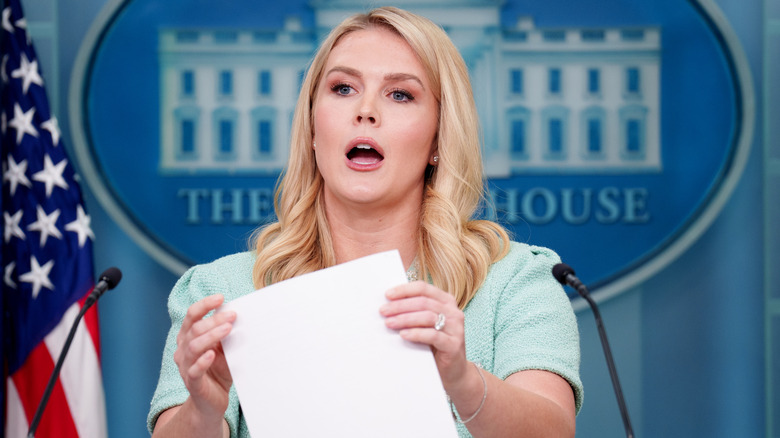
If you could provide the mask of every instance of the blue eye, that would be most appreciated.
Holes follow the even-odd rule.
[[[333,86],[332,85],[331,90],[335,93],[341,95],[348,95],[351,93],[352,87],[348,85],[344,84],[337,84]]]
[[[401,102],[414,100],[414,97],[408,92],[407,91],[398,89],[399,90],[394,90],[391,92],[391,96],[393,100]]]

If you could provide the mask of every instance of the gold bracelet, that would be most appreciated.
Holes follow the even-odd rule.
[[[483,396],[481,401],[476,411],[466,420],[462,420],[459,418],[459,414],[457,414],[456,409],[449,396],[447,396],[453,414],[453,418],[455,419],[457,423],[464,424],[468,423],[476,417],[480,412],[484,405],[487,395],[487,383],[485,378],[482,372],[482,367],[478,364],[472,362],[477,369],[479,375],[482,381],[483,385]]]

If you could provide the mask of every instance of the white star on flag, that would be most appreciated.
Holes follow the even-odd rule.
[[[10,181],[10,194],[13,196],[19,183],[31,189],[32,185],[26,175],[27,161],[23,159],[20,163],[16,163],[13,156],[9,155],[8,162],[8,168],[3,174],[3,181]]]
[[[20,222],[23,214],[23,210],[19,210],[12,216],[7,213],[9,212],[3,212],[4,220],[5,224],[4,231],[4,242],[7,243],[10,241],[11,237],[15,236],[25,241],[25,235],[23,231],[19,226],[19,222]]]
[[[65,229],[68,231],[72,231],[78,233],[79,247],[83,247],[88,237],[94,240],[95,236],[90,226],[91,222],[90,216],[85,213],[81,205],[77,205],[77,219],[70,223],[66,224]]]
[[[16,289],[16,284],[12,279],[11,277],[16,264],[13,260],[12,262],[7,265],[4,270],[4,275],[3,280],[5,284],[12,288]]]
[[[53,115],[50,119],[42,123],[41,126],[44,130],[45,129],[50,132],[52,138],[52,142],[55,147],[58,146],[59,141],[61,133],[58,124],[58,120]]]
[[[33,294],[32,292],[33,299],[36,299],[42,286],[50,290],[54,291],[54,286],[49,278],[49,274],[54,264],[54,260],[50,260],[42,266],[40,266],[35,256],[31,256],[31,271],[19,276],[19,280],[24,282],[31,283],[33,288]]]
[[[9,125],[17,130],[16,143],[18,146],[21,142],[25,133],[28,133],[34,137],[38,137],[38,132],[33,125],[33,118],[35,111],[35,107],[31,107],[27,112],[23,112],[18,103],[15,103],[14,108],[14,118],[9,121]]]
[[[60,210],[58,209],[47,215],[41,206],[37,204],[37,220],[29,225],[27,229],[31,231],[38,231],[41,233],[40,240],[40,246],[43,247],[46,243],[49,235],[53,236],[58,239],[62,239],[62,234],[56,226],[56,222],[60,214]]]
[[[7,7],[3,10],[2,15],[2,27],[7,31],[13,33],[14,31],[13,25],[12,25],[10,20],[11,16],[11,7]]]
[[[22,78],[23,82],[23,93],[26,95],[31,84],[34,83],[40,86],[43,86],[43,80],[38,71],[38,67],[37,60],[29,61],[26,54],[22,53],[20,60],[20,64],[19,68],[11,72],[11,78]]]
[[[69,186],[62,176],[68,161],[64,159],[55,166],[52,162],[50,157],[47,153],[44,157],[44,169],[34,174],[33,175],[33,180],[45,183],[46,189],[46,194],[47,198],[50,197],[55,185],[66,190]]]
[[[9,80],[6,73],[6,66],[9,56],[9,55],[5,54],[2,59],[2,64],[0,68],[0,76],[2,79],[2,83],[7,83]]]

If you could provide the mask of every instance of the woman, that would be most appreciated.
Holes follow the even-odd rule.
[[[170,295],[169,306],[173,325],[166,344],[161,375],[148,418],[154,436],[249,436],[220,344],[231,328],[236,314],[227,312],[206,316],[220,304],[275,282],[382,251],[398,248],[411,282],[387,291],[388,302],[379,309],[388,326],[406,340],[430,345],[461,436],[573,436],[583,391],[578,374],[579,354],[577,326],[568,299],[549,272],[559,258],[549,250],[510,242],[506,232],[496,223],[471,219],[483,194],[477,115],[464,62],[444,32],[428,20],[396,8],[382,8],[349,18],[331,32],[316,54],[303,85],[294,117],[289,163],[277,193],[277,222],[261,230],[255,240],[255,250],[191,269],[180,280]]]

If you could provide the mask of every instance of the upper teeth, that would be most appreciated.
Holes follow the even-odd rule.
[[[363,144],[358,144],[356,147],[359,149],[372,149],[369,145]]]

